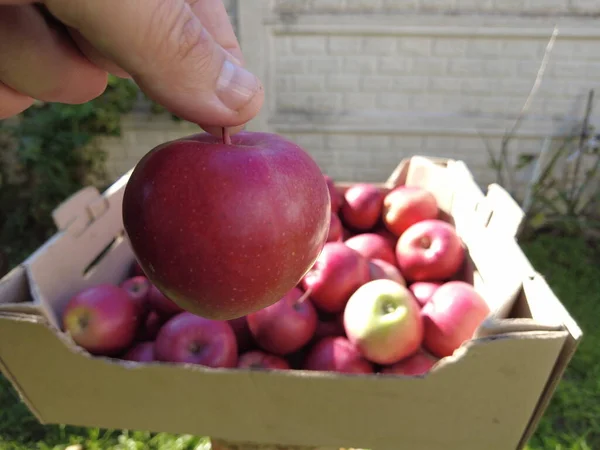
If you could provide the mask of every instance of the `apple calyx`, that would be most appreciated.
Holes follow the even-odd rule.
[[[189,345],[188,349],[192,355],[199,355],[203,350],[205,346],[196,342],[193,342]]]
[[[392,301],[386,300],[381,304],[381,310],[385,315],[393,313],[397,310],[397,306]]]
[[[432,244],[432,241],[429,237],[425,236],[421,238],[420,242],[420,246],[424,249],[428,249],[430,248]]]
[[[80,309],[76,311],[74,310],[70,316],[66,320],[68,330],[73,334],[78,334],[85,330],[89,324],[91,320],[91,318],[88,312]],[[81,314],[77,314],[77,311],[81,311]]]

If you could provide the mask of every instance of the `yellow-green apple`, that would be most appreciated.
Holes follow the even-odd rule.
[[[451,277],[461,268],[465,255],[465,250],[461,238],[457,235],[456,230],[452,225],[440,220],[434,219],[419,222],[408,228],[399,238],[396,248],[396,255],[399,268],[404,277],[410,282],[419,281],[436,281],[445,280]]]
[[[394,281],[386,279],[381,279],[368,282],[359,288],[350,298],[344,310],[344,327],[348,338],[357,348],[363,356],[371,362],[383,365],[393,364],[413,354],[420,348],[423,338],[423,324],[420,314],[420,307],[410,291],[404,286]]]
[[[366,183],[357,183],[348,188],[344,194],[344,199],[340,211],[340,217],[346,226],[357,231],[365,231],[374,227],[378,221],[381,215],[384,194],[380,189],[372,184]]]
[[[308,295],[298,288],[294,287],[276,303],[260,310],[247,315],[247,322],[251,333],[259,347],[270,353],[281,356],[295,352],[311,340],[315,332],[317,324],[317,313]]]
[[[172,301],[163,294],[155,285],[151,285],[148,296],[148,302],[151,308],[161,316],[165,318],[169,318],[179,313],[185,311],[180,306]]]
[[[383,279],[389,279],[397,282],[402,285],[406,286],[406,282],[402,276],[400,272],[396,266],[389,263],[380,259],[369,259],[370,275],[370,280]]]
[[[369,259],[379,259],[395,265],[397,264],[395,253],[395,247],[391,244],[389,240],[378,234],[372,233],[361,233],[347,239],[344,243],[349,247],[355,250],[366,258]]]
[[[120,287],[126,291],[138,309],[140,316],[144,316],[150,311],[149,300],[149,293],[151,288],[151,284],[147,278],[141,274],[127,279],[120,284]]]
[[[330,224],[329,231],[327,239],[327,242],[341,241],[342,239],[343,229],[341,221],[336,213],[332,212],[330,218]]]
[[[356,289],[370,279],[370,274],[368,260],[354,250],[339,242],[328,242],[324,247],[313,266],[302,279],[302,286],[305,291],[311,290],[310,296],[315,306],[325,312],[335,313],[343,311],[345,305],[348,299]]]
[[[424,281],[422,282],[414,282],[408,286],[413,295],[422,308],[431,298],[433,294],[444,282]]]
[[[374,366],[362,356],[359,350],[345,337],[327,337],[322,339],[310,348],[302,365],[302,369],[306,370],[335,372],[342,373],[360,373],[365,374],[374,373]]]
[[[242,353],[247,351],[251,349],[256,344],[252,335],[249,328],[246,315],[238,318],[229,320],[227,322],[231,325],[237,340],[238,348],[238,352]]]
[[[399,186],[387,193],[383,200],[382,215],[383,221],[385,225],[391,232],[397,236],[401,236],[408,228],[414,224],[424,220],[437,219],[439,210],[436,198],[431,192],[421,187],[415,186]]]
[[[239,356],[237,368],[242,368],[258,370],[289,370],[291,365],[282,357],[259,350],[253,350],[242,354]]]
[[[122,359],[131,361],[144,362],[151,362],[155,360],[154,353],[154,342],[150,341],[142,342],[136,344],[124,355]]]
[[[490,309],[484,298],[478,293],[472,285],[461,281],[450,281],[439,287],[422,309],[421,314],[424,325],[424,346],[428,351],[439,358],[449,356],[466,341],[471,339],[479,326],[488,316]]]
[[[237,366],[238,358],[237,342],[231,325],[226,321],[211,320],[185,311],[175,315],[162,326],[155,341],[155,359],[165,362],[196,364],[216,368],[233,368]]]
[[[118,286],[107,284],[100,284],[83,289],[71,298],[64,309],[62,315],[62,323],[63,329],[73,340],[77,344],[92,354],[110,356],[118,354],[130,346],[134,340],[139,323],[139,310],[126,291]]]
[[[134,169],[125,188],[122,211],[124,226],[136,257],[151,282],[170,299],[186,311],[214,320],[233,319],[272,305],[295,286],[313,264],[327,239],[331,209],[328,187],[319,166],[309,154],[293,142],[277,134],[243,131],[230,137],[225,131],[222,139],[206,133],[189,136],[159,145],[143,156]]]
[[[423,375],[429,372],[439,359],[430,354],[422,349],[419,349],[416,353],[392,365],[384,367],[380,372],[384,374],[391,374],[413,376]]]
[[[340,209],[343,202],[343,196],[335,186],[334,180],[328,175],[324,175],[325,180],[329,191],[330,197],[331,212],[338,213]]]

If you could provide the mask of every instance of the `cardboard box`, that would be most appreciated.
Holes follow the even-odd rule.
[[[580,339],[580,329],[516,244],[515,238],[523,213],[500,186],[492,185],[486,196],[477,186],[466,166],[459,161],[415,157],[402,162],[382,187],[404,184],[425,186],[434,192],[446,216],[453,220],[470,253],[468,268],[475,284],[494,310],[475,337],[424,377],[361,376],[294,371],[277,373],[219,369],[158,363],[144,365],[88,355],[59,330],[58,318],[68,299],[80,289],[97,283],[122,281],[133,259],[121,221],[121,201],[128,173],[102,194],[92,188],[84,189],[58,207],[53,216],[59,232],[0,282],[0,367],[40,422],[206,435],[231,441],[394,450],[405,448],[413,450],[520,450],[533,432]]]

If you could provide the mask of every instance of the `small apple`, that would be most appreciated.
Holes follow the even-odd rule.
[[[380,189],[372,184],[366,183],[358,183],[350,187],[344,194],[344,202],[341,207],[340,214],[343,223],[354,230],[361,231],[369,230],[375,226],[381,215],[384,194]]]
[[[238,358],[238,352],[236,338],[232,328],[228,322],[212,320],[186,312],[182,312],[169,319],[163,326],[159,332],[155,342],[155,356],[157,360],[167,362],[196,364],[214,368],[233,368],[237,366]]]
[[[127,292],[120,287],[107,284],[102,284],[85,288],[70,299],[63,312],[62,317],[63,330],[72,338],[75,343],[92,354],[109,356],[117,354],[130,346],[134,339],[139,322],[139,311]]]
[[[345,337],[326,337],[315,344],[308,352],[302,366],[302,370],[325,371],[343,373],[360,373],[365,374],[374,373],[374,366],[362,356],[358,349]]]
[[[148,302],[151,308],[158,313],[161,317],[169,318],[179,313],[184,311],[181,307],[169,299],[155,286],[151,284],[148,296]]]
[[[256,345],[255,344],[254,339],[250,331],[247,320],[247,316],[243,316],[235,319],[228,320],[228,323],[231,325],[237,340],[238,348],[238,352],[242,353],[247,351]]]
[[[336,189],[334,180],[328,175],[324,175],[325,180],[329,191],[330,197],[331,212],[337,214],[339,211],[343,202],[343,197],[341,193]]]
[[[488,316],[490,309],[483,297],[470,284],[460,281],[451,281],[445,283],[436,290],[429,301],[422,309],[421,313],[424,325],[424,347],[434,355],[441,358],[450,355],[466,341],[471,339],[479,326]]]
[[[231,137],[225,128],[221,138],[202,133],[163,143],[145,154],[136,165],[127,183],[123,197],[122,212],[124,226],[136,258],[151,282],[170,299],[186,311],[214,320],[233,319],[272,305],[295,286],[314,263],[326,241],[329,229],[331,208],[328,188],[321,169],[309,154],[293,142],[279,135],[261,132],[240,131]]]
[[[237,367],[242,368],[264,370],[290,370],[290,365],[284,358],[258,350],[253,350],[240,355]]]
[[[414,186],[399,186],[390,191],[383,199],[382,218],[385,225],[388,229],[397,236],[401,236],[409,227],[420,221],[434,219],[438,217],[439,208],[435,197],[432,193],[422,187]]]
[[[341,221],[336,213],[331,213],[330,220],[330,224],[329,233],[327,238],[327,242],[342,241],[343,229]]]
[[[439,359],[421,349],[412,355],[390,366],[384,367],[380,372],[384,374],[393,374],[411,376],[423,375],[429,372]]]
[[[396,282],[386,279],[379,279],[367,283],[359,288],[350,298],[344,311],[344,327],[349,340],[353,343],[364,357],[374,363],[385,365],[393,364],[413,354],[420,348],[423,338],[423,324],[420,314],[420,307],[408,288]]]
[[[409,289],[421,307],[425,305],[431,298],[433,294],[444,282],[428,282],[424,281],[422,282],[415,282],[409,285]]]
[[[406,286],[406,282],[402,276],[400,272],[396,266],[391,264],[388,262],[378,259],[369,259],[370,277],[370,281],[378,279],[389,279],[397,282],[402,285]]]
[[[146,315],[149,310],[149,293],[151,286],[151,284],[147,278],[141,274],[127,279],[120,284],[120,287],[124,289],[129,295],[133,302],[135,303],[140,315]]]
[[[150,341],[142,342],[135,345],[124,355],[122,359],[131,361],[144,362],[151,362],[155,360],[154,355],[154,343]]]
[[[303,290],[311,292],[310,296],[315,306],[323,311],[334,313],[343,311],[345,305],[348,299],[357,288],[369,280],[370,274],[368,260],[354,250],[342,243],[336,242],[325,243],[323,250],[312,267],[304,277],[302,281]]]
[[[391,245],[387,239],[375,233],[362,233],[352,237],[345,241],[345,245],[355,250],[366,258],[369,259],[379,259],[394,265],[397,264],[395,252],[395,247]]]
[[[308,294],[295,287],[282,298],[282,299],[274,304],[263,309],[249,314],[247,320],[250,331],[259,347],[270,353],[281,356],[293,353],[309,342],[315,332],[317,324],[317,314]]]
[[[399,239],[396,249],[396,256],[401,273],[408,281],[434,281],[445,280],[453,276],[462,266],[465,255],[465,250],[461,239],[453,226],[441,220],[434,219],[419,222],[413,225],[405,231]]]

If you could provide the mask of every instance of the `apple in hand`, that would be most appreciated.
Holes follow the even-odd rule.
[[[209,319],[186,312],[182,312],[169,319],[160,330],[155,341],[155,357],[158,361],[180,363],[191,363],[216,368],[233,368],[237,366],[238,358],[238,350],[235,335],[231,326],[227,321],[218,321]]]
[[[125,290],[118,286],[106,284],[100,284],[82,290],[70,299],[62,314],[62,323],[63,329],[74,341],[78,345],[92,354],[109,356],[117,354],[129,347],[133,343],[139,322],[139,312],[137,307]]]
[[[339,211],[343,202],[343,197],[341,193],[336,189],[334,181],[329,175],[324,175],[325,180],[329,191],[330,197],[331,212],[337,214]]]
[[[453,226],[441,220],[433,219],[416,223],[404,232],[397,242],[396,253],[399,268],[404,277],[411,281],[437,281],[451,278],[461,267],[466,254],[461,240]]]
[[[420,348],[423,338],[423,324],[420,314],[420,307],[407,287],[391,280],[381,279],[368,282],[359,288],[350,298],[344,311],[344,325],[349,341],[353,343],[364,357],[374,363],[385,365],[393,364],[413,354]]]
[[[397,282],[402,285],[406,286],[406,282],[396,266],[389,263],[385,261],[378,259],[369,259],[370,275],[370,280],[383,279],[389,279]]]
[[[146,341],[148,342],[141,342],[135,345],[124,355],[122,359],[131,361],[144,362],[151,362],[155,360],[154,353],[154,342]]]
[[[409,289],[421,307],[425,305],[431,298],[433,294],[443,283],[441,282],[430,282],[424,281],[422,282],[415,282],[409,285]]]
[[[327,242],[341,241],[343,234],[343,227],[338,215],[332,212],[330,218],[330,224],[329,231],[327,239]]]
[[[421,349],[412,355],[392,365],[384,367],[381,372],[384,374],[392,374],[412,376],[416,376],[425,374],[431,370],[438,360],[438,359]]]
[[[133,302],[135,303],[140,315],[144,315],[148,313],[149,309],[149,295],[151,284],[147,278],[143,276],[135,276],[127,279],[119,285],[129,294],[129,295]]]
[[[358,349],[345,337],[326,337],[315,344],[308,352],[302,366],[303,370],[326,371],[342,373],[360,373],[365,374],[374,373],[374,366],[362,356]]]
[[[383,199],[382,216],[385,226],[393,233],[397,236],[401,236],[408,228],[418,222],[437,218],[439,210],[435,196],[430,192],[422,187],[414,186],[399,186],[390,191]]]
[[[258,350],[253,350],[240,355],[237,367],[240,368],[264,370],[286,370],[290,369],[290,365],[284,358]]]
[[[461,281],[450,281],[441,286],[435,291],[430,300],[422,309],[421,313],[424,325],[424,347],[434,355],[441,358],[450,355],[466,341],[471,339],[479,326],[488,316],[490,309],[483,297],[478,293],[472,285]]]
[[[250,331],[247,320],[247,316],[243,316],[235,319],[228,320],[228,322],[231,326],[236,336],[236,340],[238,345],[238,352],[246,352],[255,345],[254,339]]]
[[[355,250],[366,258],[369,259],[379,259],[387,262],[391,264],[396,265],[395,247],[390,244],[389,240],[378,234],[372,233],[362,233],[352,237],[345,241],[345,245]]]
[[[305,291],[311,290],[310,296],[315,306],[323,311],[333,313],[341,312],[351,294],[360,286],[368,281],[370,277],[368,260],[354,250],[342,243],[336,242],[325,243],[323,250],[317,259],[314,265],[302,279],[302,286]]]
[[[181,307],[169,299],[155,286],[151,285],[149,290],[148,297],[148,302],[151,308],[163,317],[169,318],[179,313],[184,311]]]
[[[230,320],[264,308],[276,302],[297,284],[314,263],[327,239],[331,209],[328,187],[320,168],[310,155],[294,143],[276,134],[242,131],[230,137],[225,129],[221,139],[205,132],[161,144],[144,155],[134,168],[124,191],[122,214],[124,226],[136,257],[151,282],[170,299],[186,311],[214,320]]]
[[[363,231],[369,230],[375,226],[381,215],[383,199],[384,195],[378,187],[368,183],[359,183],[350,187],[344,194],[344,201],[340,210],[340,215],[343,223],[354,230]]]
[[[277,355],[286,355],[296,351],[309,342],[315,332],[317,324],[317,313],[309,298],[307,293],[302,292],[299,288],[295,287],[280,300],[272,305],[248,315],[247,320],[250,331],[259,347],[268,352]]]

